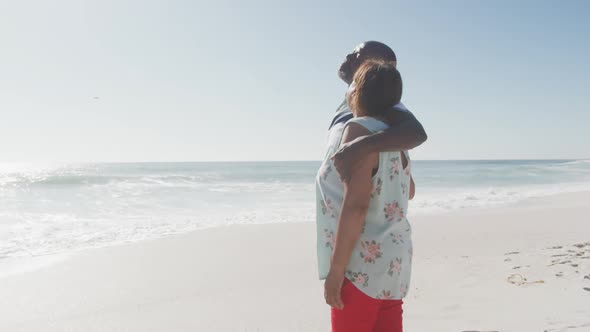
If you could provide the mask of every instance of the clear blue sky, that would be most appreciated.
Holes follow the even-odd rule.
[[[306,1],[75,1],[4,1],[0,3],[0,161],[99,161],[320,160],[324,148],[326,128],[346,89],[335,73],[344,56],[359,42],[372,39],[388,43],[398,54],[398,66],[404,79],[404,102],[424,123],[430,140],[414,152],[415,159],[463,159],[590,158],[589,62],[590,46],[590,1],[384,1],[380,2]]]

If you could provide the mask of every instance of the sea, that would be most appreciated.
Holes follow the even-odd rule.
[[[315,177],[320,161],[303,162],[203,162],[50,164],[0,164],[0,259],[61,253],[162,237],[206,228],[233,225],[302,222],[313,222],[315,215]],[[410,203],[409,216],[445,213],[462,209],[483,208],[512,204],[526,199],[564,193],[590,190],[590,160],[500,160],[478,161],[418,161],[413,161],[412,170],[416,185],[416,198]]]

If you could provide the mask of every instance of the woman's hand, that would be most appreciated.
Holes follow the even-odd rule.
[[[344,279],[344,273],[337,273],[330,271],[325,281],[324,288],[324,294],[326,303],[334,308],[342,310],[345,307],[341,298],[341,291]]]

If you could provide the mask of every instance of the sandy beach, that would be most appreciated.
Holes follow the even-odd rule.
[[[329,331],[329,308],[323,302],[322,282],[317,280],[315,253],[315,226],[312,222],[260,225],[230,226],[197,231],[187,234],[105,248],[80,251],[72,254],[19,259],[17,267],[5,263],[0,281],[0,331]],[[574,193],[535,199],[508,206],[412,218],[415,255],[411,292],[405,302],[405,331],[515,331],[590,331],[590,221],[587,210],[590,205],[590,193]]]
[[[324,280],[319,280],[317,229],[320,233],[320,272],[325,277],[331,256],[358,288],[342,297],[350,309],[334,317],[334,330],[399,329],[399,302],[384,301],[403,296],[403,331],[408,332],[590,332],[590,61],[590,1],[399,1],[354,2],[330,1],[14,1],[0,2],[0,332],[331,332],[331,308],[324,300]],[[337,307],[339,286],[328,283],[327,298]],[[352,217],[366,208],[367,223]],[[364,301],[363,294],[384,302]]]

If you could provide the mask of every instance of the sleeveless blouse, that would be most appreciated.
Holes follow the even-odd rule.
[[[407,216],[411,171],[411,163],[408,153],[404,152],[383,152],[379,154],[378,170],[372,179],[373,185],[369,207],[360,237],[353,251],[344,276],[353,283],[357,288],[370,297],[378,299],[403,299],[407,294],[410,282],[412,254],[411,229]],[[316,214],[318,269],[320,279],[325,279],[330,269],[330,264],[339,217],[343,201],[344,185],[340,180],[331,157],[338,149],[346,126],[350,123],[358,123],[373,133],[388,129],[388,124],[371,117],[352,118],[345,124],[336,125],[330,130],[326,154],[316,177],[316,197],[317,205]],[[405,153],[408,164],[404,170],[400,153]]]

